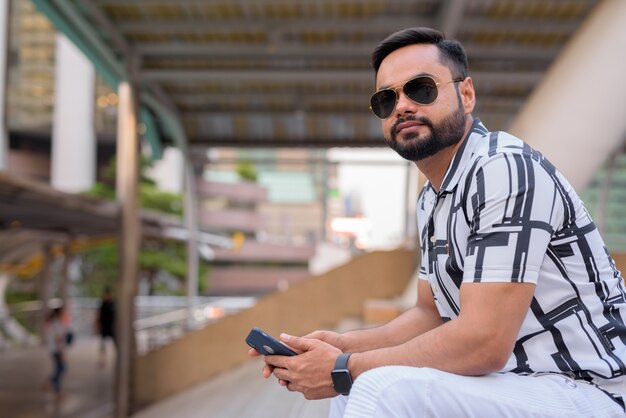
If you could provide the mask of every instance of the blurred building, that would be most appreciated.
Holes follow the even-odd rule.
[[[51,172],[50,157],[52,151],[53,110],[55,98],[55,70],[57,51],[57,31],[47,18],[38,11],[30,0],[10,0],[9,36],[7,70],[6,121],[9,134],[7,168],[12,173],[25,175],[48,181]],[[103,167],[114,155],[117,114],[117,95],[104,82],[101,77],[96,76],[95,87],[95,96],[92,101],[94,121],[93,129],[97,139],[97,167]]]
[[[201,224],[210,230],[223,233],[240,234],[245,237],[240,248],[230,253],[219,250],[215,251],[215,264],[210,273],[211,294],[263,293],[287,288],[291,284],[309,276],[309,261],[315,254],[317,245],[324,239],[326,182],[328,166],[325,162],[325,151],[315,150],[243,150],[219,148],[210,152],[210,162],[206,164],[203,179],[199,181],[199,190],[203,198],[200,211]]]

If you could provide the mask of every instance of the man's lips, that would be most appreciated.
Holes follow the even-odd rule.
[[[421,126],[425,126],[425,125],[416,121],[409,120],[411,121],[406,121],[398,124],[396,127],[396,134],[400,134],[401,131],[407,129],[413,128],[417,128]]]

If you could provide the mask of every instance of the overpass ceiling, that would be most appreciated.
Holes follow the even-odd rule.
[[[374,86],[369,60],[370,52],[381,39],[401,28],[424,25],[438,28],[465,45],[479,100],[476,112],[491,129],[505,129],[552,62],[598,1],[593,0],[198,0],[70,0],[120,60],[130,63],[141,83],[148,85],[158,99],[178,112],[192,148],[202,149],[213,146],[382,146],[379,121],[369,113],[368,102]]]

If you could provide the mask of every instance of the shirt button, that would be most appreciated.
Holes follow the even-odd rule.
[[[436,238],[434,235],[430,237],[430,242],[434,244],[436,242]]]

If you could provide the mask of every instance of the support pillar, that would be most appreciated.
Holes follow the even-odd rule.
[[[9,274],[0,272],[0,353],[7,345],[3,336],[8,334],[7,330],[6,330],[9,319],[9,311],[5,299],[5,292],[8,285],[12,277]]]
[[[130,415],[133,404],[133,396],[134,365],[136,349],[134,328],[135,310],[134,300],[137,290],[138,262],[141,236],[138,200],[139,156],[139,147],[137,131],[137,113],[133,86],[127,82],[122,82],[119,87],[117,146],[117,197],[121,207],[121,216],[119,242],[119,257],[120,271],[117,287],[116,314],[116,334],[117,352],[115,398],[115,418],[122,418]]]
[[[48,304],[50,297],[50,292],[52,273],[52,267],[53,257],[51,253],[51,249],[49,245],[44,245],[42,249],[43,255],[43,266],[40,275],[41,275],[39,283],[39,294],[40,306],[38,330],[40,336],[43,340],[45,321],[45,319],[48,313]]]
[[[619,109],[624,109],[624,98],[626,94],[626,62],[621,51],[626,51],[626,0],[605,0],[600,2],[574,35],[528,100],[510,128],[511,132],[547,156],[558,169],[565,175],[576,190],[583,190],[596,172],[614,152],[621,150],[626,131],[626,119]]]
[[[194,313],[198,290],[199,259],[198,248],[198,218],[197,214],[196,185],[193,167],[190,156],[187,155],[184,167],[185,181],[184,208],[184,219],[189,235],[187,242],[187,328],[191,329],[195,328],[195,322]]]
[[[6,289],[11,279],[11,275],[7,273],[0,273],[0,323],[2,323],[9,313],[5,297]]]
[[[58,34],[56,45],[55,84],[55,95],[52,136],[51,185],[60,190],[72,193],[87,190],[94,184],[96,171],[96,144],[94,128],[94,108],[95,72],[94,67],[78,48],[62,34]]]
[[[61,269],[61,279],[59,295],[62,301],[63,306],[69,309],[69,290],[70,280],[69,267],[72,257],[71,249],[69,244],[64,246],[63,253],[64,257],[63,262]]]
[[[7,83],[7,62],[9,39],[9,33],[10,9],[8,0],[0,0],[0,170],[8,170],[8,164],[9,138],[6,122],[6,99],[7,95],[6,91]]]

